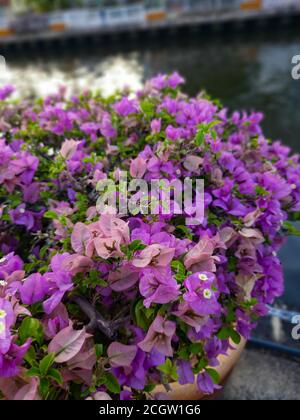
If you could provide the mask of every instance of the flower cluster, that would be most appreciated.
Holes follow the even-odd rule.
[[[176,73],[170,76],[160,75],[147,82],[142,90],[133,94],[126,91],[109,98],[87,91],[69,98],[63,88],[55,95],[34,101],[10,101],[11,86],[0,90],[0,397],[6,399],[131,399],[156,398],[156,386],[163,383],[168,390],[174,380],[183,385],[195,382],[201,392],[211,393],[218,387],[217,360],[244,337],[248,338],[258,319],[267,312],[267,306],[283,293],[284,285],[283,273],[277,253],[289,234],[298,233],[293,223],[300,216],[300,157],[291,155],[289,148],[265,138],[260,125],[263,116],[258,113],[230,113],[216,101],[212,101],[204,94],[191,98],[180,91],[184,80]],[[102,180],[117,180],[121,171],[127,171],[132,178],[176,180],[186,178],[205,180],[205,218],[200,225],[185,225],[186,218],[192,215],[186,209],[181,216],[172,209],[166,214],[122,216],[97,213],[97,183]]]

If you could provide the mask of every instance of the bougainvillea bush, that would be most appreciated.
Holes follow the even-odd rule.
[[[284,283],[282,269],[277,253],[289,234],[297,233],[292,222],[300,216],[300,173],[299,156],[291,156],[289,148],[265,138],[261,128],[262,114],[231,113],[202,93],[192,99],[181,91],[182,78],[176,73],[170,76],[161,75],[147,82],[142,90],[134,94],[125,91],[109,98],[87,91],[71,98],[62,88],[56,95],[32,101],[11,99],[12,86],[0,89],[0,394],[3,399],[130,399],[163,398],[154,392],[156,384],[163,384],[168,391],[177,380],[180,384],[195,383],[203,393],[212,393],[218,386],[218,356],[227,354],[233,343],[238,344],[242,337],[248,338],[259,317],[266,314],[268,305],[283,293]],[[97,213],[97,183],[104,179],[117,180],[120,170],[129,172],[132,178],[161,179],[202,178],[205,183],[205,218],[201,225],[187,226],[185,214],[117,216]]]

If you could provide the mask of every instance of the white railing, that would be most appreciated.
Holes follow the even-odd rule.
[[[143,23],[146,19],[146,8],[141,4],[139,5],[128,6],[122,7],[118,7],[106,8],[100,11],[101,18],[103,25],[108,26],[113,26],[118,25]]]
[[[300,0],[263,0],[263,8],[266,9],[275,9],[273,10],[284,9],[295,8],[300,9]]]

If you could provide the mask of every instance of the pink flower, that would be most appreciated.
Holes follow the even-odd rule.
[[[98,222],[88,225],[81,223],[77,223],[74,228],[71,238],[71,243],[74,251],[80,254],[84,254],[91,258],[96,250],[98,256],[102,258],[107,259],[112,257],[123,256],[123,254],[120,249],[121,245],[126,244],[130,242],[130,233],[128,225],[126,222],[111,215],[102,215]]]
[[[213,257],[213,253],[215,248],[215,244],[213,240],[207,237],[205,237],[193,248],[189,251],[184,260],[185,267],[188,269],[192,269],[193,272],[199,272],[203,271],[214,272],[216,271],[216,267],[215,262],[219,260],[217,257]]]
[[[71,140],[66,140],[63,144],[61,148],[60,153],[63,158],[67,160],[72,158],[74,154],[75,154],[80,143],[79,141]]]
[[[158,134],[161,130],[161,119],[156,119],[152,120],[151,124],[151,128],[152,134]]]
[[[165,267],[170,264],[175,254],[175,248],[167,248],[159,244],[154,244],[149,246],[142,251],[139,256],[133,259],[132,264],[136,267],[140,268],[144,268],[151,265],[158,267]]]
[[[112,342],[108,348],[107,353],[109,358],[109,362],[112,367],[131,367],[131,365],[136,356],[138,350],[136,345],[124,345],[120,343],[116,342]]]
[[[68,362],[76,356],[81,350],[87,338],[92,337],[86,333],[85,329],[79,330],[74,330],[73,327],[72,322],[70,322],[69,326],[58,333],[53,339],[50,343],[48,347],[48,352],[56,355],[55,359],[56,363],[64,363]]]
[[[173,351],[171,342],[176,330],[176,325],[174,322],[166,320],[161,316],[157,316],[153,323],[152,323],[146,336],[144,340],[137,345],[145,352],[149,353],[155,348],[159,352],[166,356],[173,357]]]
[[[130,173],[133,178],[140,179],[144,177],[147,167],[146,161],[143,158],[139,157],[135,159],[131,162],[130,171]]]
[[[139,275],[136,269],[128,264],[124,264],[116,270],[109,273],[108,282],[109,280],[109,285],[111,289],[117,292],[120,292],[131,289],[138,281],[139,279]]]
[[[95,247],[97,255],[102,258],[106,260],[113,257],[121,257],[124,255],[120,248],[120,242],[113,238],[97,238],[94,242]]]

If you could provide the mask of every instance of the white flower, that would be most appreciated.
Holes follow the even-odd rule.
[[[0,309],[0,319],[4,319],[7,315],[6,311],[2,309]]]
[[[7,284],[7,282],[3,280],[0,280],[0,287],[5,287]]]
[[[0,322],[0,334],[2,334],[5,330],[5,324],[2,322]]]
[[[0,264],[2,264],[6,262],[7,261],[7,257],[4,257],[0,259]]]
[[[208,279],[207,275],[202,273],[203,274],[199,274],[199,279],[202,281],[207,281]]]
[[[212,291],[209,289],[205,289],[203,293],[204,298],[208,300],[211,299],[212,295]]]

